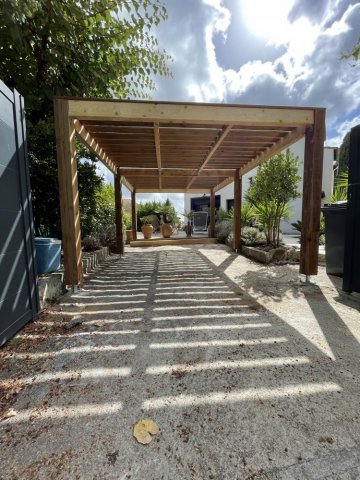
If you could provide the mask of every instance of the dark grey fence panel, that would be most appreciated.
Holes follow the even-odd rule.
[[[34,318],[39,310],[39,306],[36,279],[32,213],[26,143],[26,136],[23,100],[18,92],[10,90],[0,81],[0,346],[10,338],[26,323]]]
[[[349,175],[348,198],[346,226],[343,284],[343,289],[348,292],[360,292],[360,125],[351,129],[350,138],[349,161]]]

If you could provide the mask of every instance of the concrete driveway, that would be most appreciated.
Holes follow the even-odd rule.
[[[111,256],[95,275],[89,276],[83,290],[69,296],[21,333],[20,340],[2,350],[2,383],[13,382],[13,416],[0,422],[0,479],[194,479],[238,480],[269,479],[360,479],[360,414],[359,409],[360,325],[359,302],[341,294],[321,267],[317,286],[299,282],[297,265],[265,267],[234,254],[223,245],[129,249],[123,257]],[[143,418],[153,419],[162,431],[147,445],[138,444],[132,435],[134,423]],[[78,313],[84,322],[67,331],[64,327]]]

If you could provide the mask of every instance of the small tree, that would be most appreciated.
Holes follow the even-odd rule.
[[[284,153],[281,153],[271,158],[265,163],[259,167],[257,175],[254,178],[247,192],[247,199],[250,204],[254,206],[256,215],[260,224],[263,226],[266,239],[268,244],[278,247],[280,243],[280,220],[289,215],[289,202],[294,199],[300,197],[300,193],[297,190],[298,184],[301,178],[298,174],[299,159],[288,150]]]

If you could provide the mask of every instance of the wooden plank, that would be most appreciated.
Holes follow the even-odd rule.
[[[150,177],[158,177],[158,168],[121,168],[121,175],[129,177],[137,176]],[[161,172],[161,176],[165,177],[192,176],[197,174],[197,169],[181,168],[162,168]],[[234,175],[234,169],[205,169],[200,172],[199,176],[210,177],[226,177]]]
[[[306,128],[305,137],[304,172],[303,177],[302,221],[300,263],[300,273],[304,274],[308,276],[317,274],[318,268],[318,256],[320,225],[320,216],[322,185],[323,155],[323,149],[325,137],[325,110],[321,109],[316,109],[315,114],[314,126]]]
[[[222,181],[213,188],[214,193],[215,193],[233,182],[234,180],[233,176],[228,178]]]
[[[175,245],[198,244],[213,244],[217,243],[216,239],[207,237],[201,238],[200,237],[196,238],[171,238],[167,239],[161,238],[155,238],[147,240],[143,240],[131,241],[130,244],[131,247],[142,247],[152,246]]]
[[[73,121],[69,119],[68,104],[67,100],[54,100],[54,107],[58,171],[60,208],[62,232],[62,242],[64,257],[64,273],[66,285],[76,285],[81,284],[83,280],[81,239],[77,165],[75,135],[75,127]]]
[[[186,187],[182,188],[162,188],[164,189],[160,190],[157,188],[144,188],[138,187],[140,188],[136,188],[137,193],[157,193],[161,192],[168,193],[186,193],[198,193],[210,193],[210,189],[208,188],[198,188],[187,190]]]
[[[232,127],[230,124],[229,126],[225,127],[221,133],[218,137],[215,143],[208,154],[207,155],[203,162],[198,171],[200,173],[215,154],[216,152],[230,132]],[[188,183],[187,188],[189,189],[194,181],[195,181],[196,176]]]
[[[92,151],[102,162],[112,173],[116,173],[116,167],[112,161],[108,156],[91,135],[81,123],[79,120],[75,119],[74,124],[78,138],[84,143],[84,145],[88,147],[90,151]]]
[[[237,169],[234,176],[234,224],[233,229],[234,237],[234,250],[239,253],[241,246],[241,207],[242,185],[242,179],[240,176],[240,171],[241,170]]]
[[[305,127],[299,127],[294,130],[290,133],[283,137],[275,144],[272,147],[268,148],[262,153],[257,156],[250,162],[246,166],[241,168],[241,175],[243,175],[256,167],[274,155],[282,151],[297,141],[304,136],[305,131]]]
[[[279,108],[279,107],[219,105],[184,104],[176,103],[171,104],[155,102],[141,102],[93,100],[81,99],[69,100],[69,115],[80,120],[130,121],[135,122],[161,122],[172,123],[176,122],[198,124],[211,124],[259,126],[300,126],[313,124],[314,118],[313,109],[302,109],[294,107]]]
[[[210,194],[210,229],[209,236],[212,238],[216,237],[215,236],[215,196],[214,191],[215,190],[211,189]]]
[[[162,187],[161,170],[162,167],[161,162],[161,149],[160,138],[159,123],[154,123],[154,136],[155,140],[156,156],[159,177],[158,181],[159,185],[159,189],[163,188]]]
[[[137,221],[136,202],[136,191],[135,188],[131,194],[131,206],[132,224],[133,240],[137,241]]]
[[[116,249],[118,254],[124,254],[123,224],[123,220],[122,199],[122,178],[118,170],[114,177],[115,201],[115,213],[116,235]]]

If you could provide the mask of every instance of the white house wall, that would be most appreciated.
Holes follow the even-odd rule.
[[[334,151],[335,149],[331,147],[325,147],[324,150],[323,169],[322,188],[325,196],[322,203],[332,194],[333,182]],[[301,197],[291,202],[291,215],[288,220],[282,222],[281,227],[283,233],[293,233],[296,231],[290,224],[302,219],[302,199]],[[304,151],[304,144],[305,140],[301,139],[290,147],[290,151],[295,155],[299,157],[299,176],[301,176],[301,180],[299,183],[298,190],[302,195],[303,185],[302,179],[303,175]],[[224,188],[215,193],[221,196],[221,200],[220,205],[226,212],[227,208],[227,200],[234,199],[234,186],[232,182]],[[243,176],[242,181],[242,196],[244,202],[249,185],[251,177],[252,178],[256,175],[257,167]],[[201,196],[201,194],[185,194],[184,198],[185,210],[188,211],[191,209],[191,198],[196,198]]]

